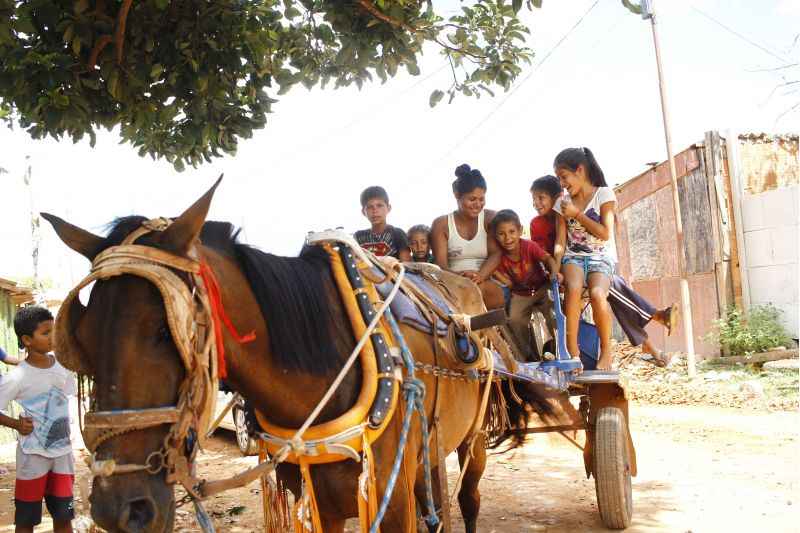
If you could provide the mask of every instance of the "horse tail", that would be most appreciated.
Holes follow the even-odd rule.
[[[506,451],[522,446],[525,442],[528,434],[526,430],[532,422],[540,422],[545,425],[568,423],[578,420],[578,414],[566,395],[548,389],[542,385],[527,382],[504,379],[499,382],[493,390],[486,426],[488,448],[495,449],[507,442]]]

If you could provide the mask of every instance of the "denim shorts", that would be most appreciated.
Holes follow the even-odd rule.
[[[590,273],[601,273],[611,278],[615,271],[615,266],[612,260],[606,256],[601,255],[587,256],[568,255],[562,259],[562,265],[572,264],[581,267],[584,273],[584,283],[588,284],[588,277]]]

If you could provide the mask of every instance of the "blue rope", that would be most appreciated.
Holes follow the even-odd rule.
[[[406,405],[398,448],[381,502],[375,519],[370,528],[370,533],[376,533],[384,517],[396,484],[406,445],[412,416],[415,409],[419,412],[422,435],[423,457],[423,468],[425,476],[427,503],[429,515],[424,519],[429,527],[435,527],[439,522],[435,509],[433,496],[427,419],[424,407],[425,388],[423,382],[414,376],[414,361],[403,336],[391,311],[387,309],[384,314],[395,338],[400,345],[401,353],[407,376],[403,386],[403,390],[405,395]]]

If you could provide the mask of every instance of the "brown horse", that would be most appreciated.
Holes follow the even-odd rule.
[[[136,242],[184,257],[195,252],[216,274],[226,310],[238,331],[256,331],[256,341],[241,345],[225,334],[228,383],[274,423],[284,427],[299,427],[318,402],[356,343],[329,269],[328,256],[318,247],[307,248],[296,258],[277,257],[237,242],[237,234],[231,224],[205,221],[216,185],[162,232],[148,233]],[[98,410],[140,409],[174,405],[185,371],[170,333],[161,294],[145,279],[127,274],[96,282],[85,309],[74,321],[74,334],[91,367],[95,385],[94,407]],[[174,491],[162,474],[135,473],[95,478],[90,499],[93,519],[107,531],[172,531],[175,508]],[[457,449],[462,462],[469,452],[467,442],[481,403],[482,385],[476,381],[443,380],[430,374],[421,374],[428,392],[424,401],[430,421],[435,401],[439,402],[444,448],[447,453]],[[356,493],[361,466],[352,460],[312,466],[312,475],[324,532],[342,532],[347,518],[358,515]],[[400,476],[382,527],[387,532],[416,532],[414,485],[420,488],[421,452],[419,417],[414,417],[406,451],[410,475]],[[91,261],[102,251],[119,243],[145,220],[141,217],[118,218],[106,237],[96,236],[51,215],[43,214],[65,244]],[[141,465],[161,445],[168,427],[164,425],[112,438],[98,447],[97,456]],[[486,463],[483,437],[478,437],[458,497],[467,532],[475,532],[480,502],[478,483]],[[379,495],[382,494],[397,447],[401,416],[396,415],[384,433],[373,446]],[[320,423],[334,418],[351,408],[360,390],[361,371],[356,364],[320,416]],[[477,314],[485,310],[477,286],[462,277],[442,273],[445,283],[459,301],[462,313]],[[414,329],[400,326],[416,361],[457,369],[458,365],[448,357],[434,360],[433,338]],[[286,462],[278,467],[278,475],[297,498],[300,490],[299,468]],[[432,464],[440,460],[432,448]]]

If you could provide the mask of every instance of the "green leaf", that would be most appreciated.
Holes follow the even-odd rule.
[[[301,16],[301,12],[297,9],[293,7],[290,7],[285,10],[284,14],[286,18],[291,20],[300,16]]]
[[[156,79],[160,76],[164,69],[162,65],[157,63],[152,67],[149,74],[151,78]]]
[[[73,52],[76,56],[80,54],[81,46],[81,41],[79,37],[75,36],[72,41],[72,48]]]
[[[523,2],[523,0],[512,0],[512,5],[514,13],[518,13],[520,10],[522,6]]]
[[[14,25],[17,31],[30,35],[34,34],[37,31],[29,15],[25,16],[20,16],[16,21]]]
[[[436,106],[441,100],[444,96],[444,92],[437,89],[432,92],[429,98],[429,106],[432,108]]]
[[[420,70],[417,64],[415,63],[406,63],[406,68],[409,74],[414,75],[412,76],[417,76],[420,74]]]

